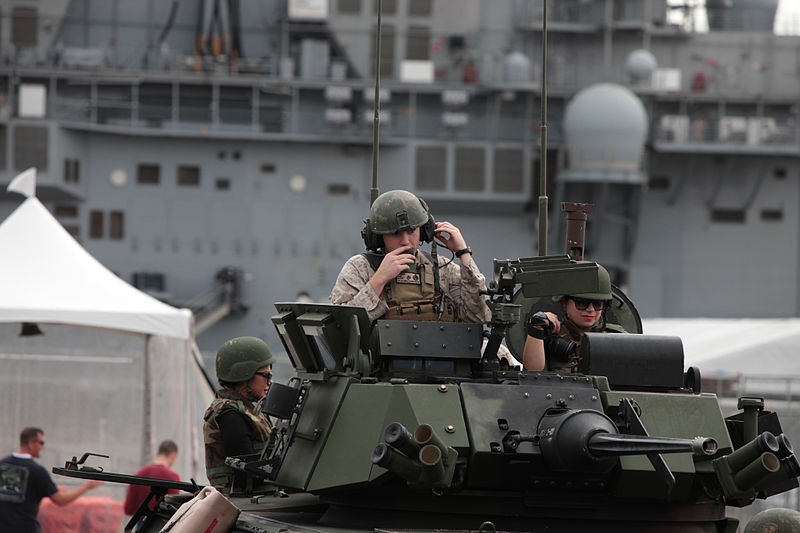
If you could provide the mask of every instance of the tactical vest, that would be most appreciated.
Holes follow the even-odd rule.
[[[421,252],[428,261],[422,261],[413,265],[414,269],[402,272],[384,288],[384,292],[389,310],[380,318],[384,320],[400,320],[453,322],[457,320],[456,310],[453,302],[440,291],[435,290],[435,274],[432,259],[426,252]],[[377,270],[383,258],[383,254],[367,253],[362,254],[368,261],[373,270]]]
[[[227,495],[230,491],[233,481],[235,471],[224,463],[226,455],[220,429],[217,420],[222,413],[228,410],[232,410],[242,415],[250,426],[253,439],[253,451],[260,452],[267,444],[272,426],[268,418],[262,414],[255,404],[236,393],[224,389],[216,392],[216,397],[204,414],[204,424],[203,428],[205,447],[206,471],[209,483]]]

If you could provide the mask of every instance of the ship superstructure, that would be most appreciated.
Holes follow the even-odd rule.
[[[39,168],[40,198],[84,247],[123,278],[180,306],[218,284],[236,280],[234,297],[204,325],[198,341],[208,351],[235,335],[271,336],[272,303],[307,293],[313,300],[325,300],[343,262],[363,249],[358,230],[368,208],[372,157],[376,2],[364,0],[147,2],[128,0],[3,1],[0,7],[0,183],[31,166]],[[586,255],[608,266],[617,284],[626,287],[644,316],[797,316],[800,312],[800,219],[800,134],[797,125],[800,84],[800,37],[772,34],[775,2],[708,3],[711,31],[702,33],[672,21],[667,0],[560,0],[548,5],[548,147],[551,210],[550,253],[564,246],[559,201],[594,201]],[[383,0],[381,47],[380,188],[407,188],[427,199],[438,221],[451,219],[461,228],[485,273],[494,257],[522,257],[536,254],[535,198],[538,193],[541,30],[540,0]],[[6,195],[0,205],[4,217],[20,199]]]

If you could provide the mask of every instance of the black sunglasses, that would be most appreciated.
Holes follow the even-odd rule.
[[[272,382],[272,372],[266,371],[262,371],[264,372],[255,372],[255,375],[259,375],[265,378],[268,382]]]
[[[573,300],[574,304],[577,309],[582,311],[587,309],[590,304],[592,305],[595,311],[602,311],[605,304],[605,300],[592,300],[580,298],[570,298]]]

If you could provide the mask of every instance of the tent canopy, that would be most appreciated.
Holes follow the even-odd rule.
[[[699,366],[702,375],[711,374],[739,374],[787,376],[800,376],[800,360],[797,356],[797,348],[800,344],[800,318],[746,319],[671,318],[667,319],[643,319],[644,334],[677,336],[682,339],[685,356],[685,366]]]
[[[199,352],[193,338],[191,311],[173,308],[135,289],[97,261],[66,231],[35,196],[35,169],[31,169],[14,179],[7,189],[29,197],[0,224],[0,335],[4,340],[0,350],[0,424],[9,431],[0,432],[0,445],[6,452],[16,448],[18,432],[25,426],[41,426],[50,437],[42,459],[45,464],[62,466],[64,459],[87,451],[107,453],[111,457],[103,466],[109,471],[132,473],[152,460],[160,440],[173,439],[179,446],[178,460],[173,467],[184,479],[204,477],[204,447],[202,437],[202,413],[214,395],[199,366]],[[44,325],[44,335],[18,336],[19,322],[33,322]],[[122,491],[124,485],[104,489]]]
[[[173,308],[136,289],[109,270],[88,253],[61,225],[35,196],[29,196],[0,226],[0,292],[3,296],[0,302],[0,322],[35,322],[78,325],[187,339],[191,337],[192,315],[189,310]]]

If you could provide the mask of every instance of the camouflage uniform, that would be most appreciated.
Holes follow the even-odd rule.
[[[486,289],[485,278],[473,260],[467,267],[456,260],[444,266],[451,258],[438,257],[440,268],[440,284],[442,292],[455,302],[460,321],[482,323],[489,320],[490,312],[479,292]],[[388,310],[386,287],[379,296],[368,282],[375,273],[365,256],[359,254],[350,258],[343,267],[328,299],[334,304],[357,306],[365,308],[371,321],[381,318]],[[416,252],[417,264],[431,263],[424,254]]]
[[[207,476],[211,485],[228,495],[233,483],[235,471],[224,464],[226,454],[218,421],[218,417],[228,411],[234,411],[240,414],[246,421],[251,430],[253,441],[253,449],[255,453],[259,452],[266,446],[272,426],[267,416],[261,413],[259,405],[228,389],[217,390],[216,396],[205,413],[203,431],[204,435]]]
[[[800,533],[800,512],[792,509],[784,508],[772,508],[760,512],[747,522],[744,533]]]

